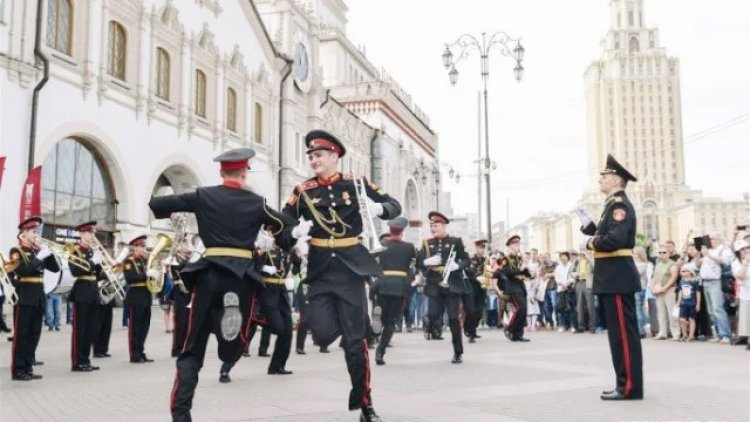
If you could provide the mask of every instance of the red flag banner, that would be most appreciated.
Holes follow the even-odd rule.
[[[4,156],[0,156],[0,188],[2,185],[2,180],[5,167],[4,167],[6,159],[6,157]]]
[[[32,216],[39,216],[41,213],[40,201],[41,203],[41,165],[33,169],[29,174],[23,188],[21,193],[20,210],[20,222]]]

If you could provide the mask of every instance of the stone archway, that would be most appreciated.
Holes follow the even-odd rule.
[[[78,237],[74,227],[86,221],[97,220],[100,239],[105,246],[111,246],[117,218],[117,202],[114,187],[107,163],[99,152],[89,141],[75,137],[68,137],[57,142],[48,153],[42,164],[41,191],[41,212],[45,222],[44,237],[61,242],[69,241]]]

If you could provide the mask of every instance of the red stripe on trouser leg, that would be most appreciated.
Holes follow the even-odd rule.
[[[173,384],[173,388],[171,393],[170,396],[170,413],[174,407],[174,403],[179,384],[179,376],[178,372],[176,372],[175,377]]]
[[[77,334],[77,320],[78,312],[77,306],[75,302],[73,302],[72,321],[72,334],[71,349],[71,353],[72,365],[75,366],[78,364],[77,355],[77,344],[76,340]]]
[[[129,312],[128,333],[128,345],[130,358],[133,359],[134,357],[133,340],[134,332],[133,334],[134,318],[134,307],[130,306]]]
[[[626,329],[621,295],[615,295],[616,306],[618,318],[618,323],[623,351],[623,356],[625,367],[626,377],[626,381],[623,393],[623,395],[628,396],[632,388],[632,379],[629,350],[629,344]]]
[[[16,352],[18,337],[19,339],[18,332],[18,325],[20,309],[14,313],[14,325],[12,347],[11,370],[11,374],[12,376],[16,374]]]
[[[513,327],[515,326],[515,322],[517,318],[519,311],[519,307],[515,298],[512,294],[510,297],[514,307],[514,311],[508,324],[508,326],[512,326]]]
[[[368,340],[364,339],[362,340],[365,368],[365,389],[362,400],[362,405],[366,407],[371,405],[370,400],[370,374],[369,357],[367,341]]]

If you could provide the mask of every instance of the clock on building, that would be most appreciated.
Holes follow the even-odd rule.
[[[294,78],[295,84],[301,91],[306,92],[310,89],[310,75],[309,58],[306,45],[301,41],[295,45],[294,60]]]

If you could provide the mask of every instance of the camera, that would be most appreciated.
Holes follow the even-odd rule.
[[[747,225],[737,225],[736,228],[739,231],[746,231],[747,229]]]

